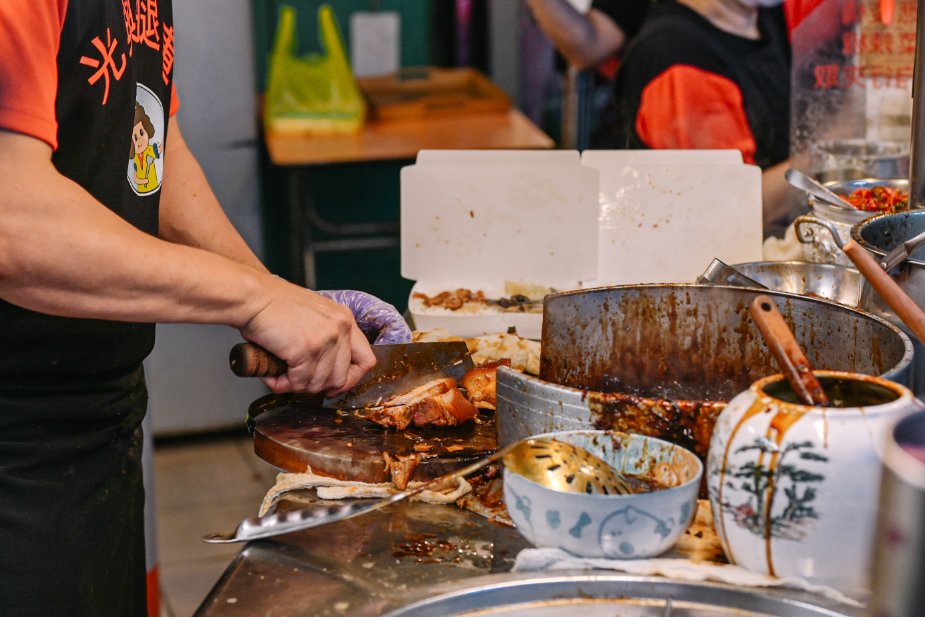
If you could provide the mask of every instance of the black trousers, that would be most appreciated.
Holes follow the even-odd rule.
[[[89,384],[12,385],[0,383],[0,615],[23,617],[83,616],[92,617],[142,617],[146,616],[144,524],[143,519],[144,497],[141,462],[143,440],[141,424],[147,404],[147,393],[141,367],[129,374]]]

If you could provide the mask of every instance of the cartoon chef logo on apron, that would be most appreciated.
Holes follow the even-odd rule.
[[[164,112],[162,103],[150,89],[139,83],[137,91],[127,173],[129,183],[134,192],[139,195],[153,194],[160,189],[160,180],[163,176],[164,146]]]

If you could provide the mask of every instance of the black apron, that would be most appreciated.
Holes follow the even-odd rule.
[[[143,444],[141,424],[148,398],[140,368],[126,375],[88,386],[49,386],[43,393],[6,386],[0,388],[0,615],[23,617],[72,616],[142,616],[146,614],[146,584],[141,455]]]
[[[45,315],[0,301],[0,460],[0,616],[138,616],[146,614],[141,424],[148,401],[141,364],[154,345],[154,324],[66,318]],[[58,147],[51,158],[58,171],[79,184],[101,203],[140,230],[156,236],[172,88],[174,48],[171,0],[71,0],[67,5],[57,60],[56,112]]]

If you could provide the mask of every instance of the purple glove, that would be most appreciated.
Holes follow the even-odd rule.
[[[374,344],[384,344],[407,343],[411,341],[411,331],[406,321],[395,307],[368,293],[352,290],[318,290],[317,293],[350,309],[361,331],[368,336],[376,335]]]

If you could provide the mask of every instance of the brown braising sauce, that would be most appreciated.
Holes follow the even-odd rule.
[[[672,488],[672,486],[666,485],[651,477],[643,475],[624,474],[623,476],[631,486],[633,494],[650,493],[665,489]]]
[[[885,404],[898,399],[900,394],[878,384],[865,381],[827,377],[820,377],[819,381],[830,400],[832,408],[867,407]],[[764,389],[765,393],[784,402],[796,404],[803,404],[786,379],[768,385]]]

